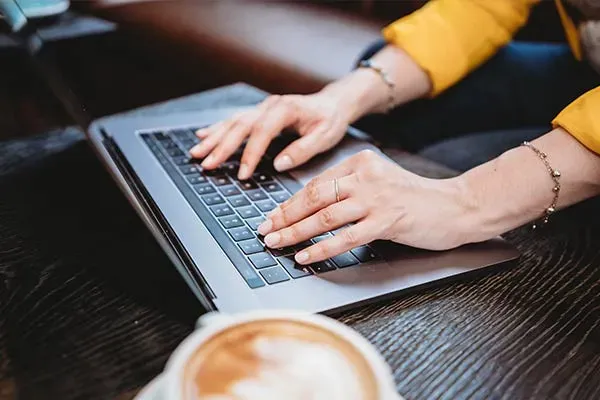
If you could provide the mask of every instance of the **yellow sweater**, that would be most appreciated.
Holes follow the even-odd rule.
[[[402,48],[428,73],[433,85],[433,97],[457,82],[474,69],[486,61],[511,40],[516,31],[526,23],[532,7],[541,0],[432,0],[421,9],[389,25],[382,32],[387,41]],[[581,96],[562,111],[552,122],[554,127],[561,126],[592,151],[600,154],[600,86]],[[560,0],[555,0],[574,56],[581,61],[581,47],[576,26],[567,15]]]

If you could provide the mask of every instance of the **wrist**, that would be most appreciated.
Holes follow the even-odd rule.
[[[480,242],[491,238],[497,235],[485,229],[481,228],[486,222],[487,217],[485,208],[480,201],[480,197],[477,192],[477,187],[473,183],[468,174],[463,174],[456,177],[444,180],[453,201],[456,206],[457,213],[452,220],[458,236],[459,245]]]
[[[345,77],[326,86],[319,94],[332,97],[338,106],[339,111],[343,114],[348,123],[352,123],[366,115],[386,108],[386,103],[389,99],[389,89],[377,74],[373,71],[366,69],[360,68]]]

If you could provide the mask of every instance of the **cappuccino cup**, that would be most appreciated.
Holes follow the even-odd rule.
[[[163,372],[138,394],[137,400],[362,400],[402,400],[396,391],[390,368],[372,345],[354,330],[328,317],[292,311],[258,311],[234,315],[209,313],[199,318],[195,331],[179,345],[169,359]]]

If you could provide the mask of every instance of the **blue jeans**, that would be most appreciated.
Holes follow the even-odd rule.
[[[513,42],[501,50],[491,59],[460,82],[434,99],[419,100],[394,110],[387,115],[367,116],[356,125],[387,145],[392,144],[416,153],[460,171],[464,171],[494,158],[525,140],[531,140],[547,132],[550,128],[550,121],[565,107],[582,94],[600,84],[600,76],[584,62],[578,62],[573,57],[567,45]],[[361,59],[368,58],[385,46],[385,42],[377,42],[362,55]]]

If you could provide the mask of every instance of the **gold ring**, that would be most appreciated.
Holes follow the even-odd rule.
[[[337,178],[335,179],[334,180],[334,185],[336,200],[336,202],[340,202],[339,187]]]

